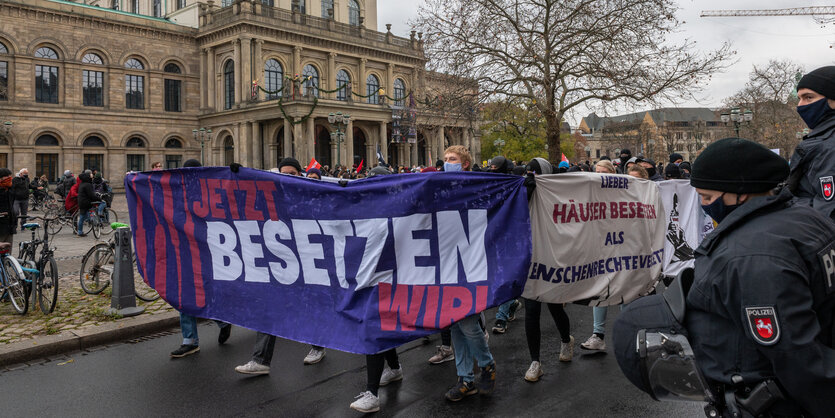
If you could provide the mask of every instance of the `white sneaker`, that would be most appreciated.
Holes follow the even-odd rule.
[[[256,375],[269,374],[270,368],[269,366],[260,364],[252,360],[247,363],[243,365],[235,367],[235,371],[239,373],[246,374]]]
[[[304,364],[308,365],[317,363],[321,361],[325,355],[325,349],[312,348],[308,354],[304,359]]]
[[[385,386],[392,382],[402,380],[403,376],[402,371],[402,367],[397,369],[391,369],[387,364],[383,371],[380,381],[379,386]]]
[[[434,355],[428,360],[430,364],[440,364],[444,362],[450,361],[455,359],[454,351],[451,346],[441,345],[437,347],[436,355]]]
[[[542,370],[541,365],[539,361],[533,361],[530,366],[524,377],[526,381],[533,382],[537,382],[544,373]]]
[[[559,359],[562,362],[569,362],[572,360],[574,352],[574,346],[575,340],[573,336],[570,336],[570,341],[567,343],[561,343]]]
[[[378,397],[374,395],[369,391],[366,391],[359,394],[356,398],[357,400],[350,404],[350,408],[363,413],[367,413],[376,412],[380,410],[380,402]]]
[[[599,337],[595,334],[587,339],[587,341],[581,344],[581,348],[585,350],[604,351],[606,348],[604,340]]]

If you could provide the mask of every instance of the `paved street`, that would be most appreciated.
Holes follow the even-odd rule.
[[[234,372],[233,367],[248,361],[254,338],[254,332],[235,327],[227,345],[219,346],[216,341],[218,329],[213,323],[200,325],[201,353],[174,361],[167,354],[182,342],[178,330],[148,338],[31,362],[0,373],[0,402],[5,416],[286,416],[291,417],[360,416],[347,406],[365,386],[366,374],[364,356],[328,350],[325,360],[316,365],[304,366],[302,360],[310,347],[294,342],[278,340],[271,375],[250,377]],[[498,383],[496,393],[490,399],[476,396],[452,405],[443,399],[443,393],[455,380],[454,362],[433,366],[426,363],[439,339],[435,336],[429,346],[416,341],[399,349],[405,379],[380,389],[383,416],[514,416],[703,417],[701,405],[688,403],[658,403],[636,389],[623,377],[612,354],[576,355],[572,363],[557,362],[559,341],[556,330],[549,317],[543,316],[543,365],[546,373],[540,382],[532,384],[522,380],[529,363],[521,311],[506,335],[490,335],[490,345],[498,364]],[[573,333],[579,346],[591,329],[591,308],[569,305]],[[619,310],[612,309],[609,316],[609,326]]]

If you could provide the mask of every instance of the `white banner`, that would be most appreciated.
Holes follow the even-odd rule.
[[[664,276],[676,277],[683,269],[694,266],[694,250],[699,246],[705,235],[713,230],[713,222],[711,218],[705,215],[695,189],[690,184],[689,180],[670,180],[657,183],[660,188],[666,223],[665,244],[663,270]]]
[[[659,190],[655,182],[623,175],[587,173],[536,176],[536,188],[530,202],[533,249],[533,256],[523,297],[553,303],[581,302],[596,306],[614,305],[629,302],[651,291],[660,276],[664,254],[665,219]]]

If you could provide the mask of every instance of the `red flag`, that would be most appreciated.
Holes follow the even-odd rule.
[[[357,173],[361,172],[364,163],[364,159],[362,159],[358,166],[356,170]]]
[[[568,158],[564,155],[566,154],[562,154],[561,161],[569,162]]]
[[[308,170],[312,168],[321,169],[321,164],[320,164],[316,161],[315,157],[313,157],[307,167]]]

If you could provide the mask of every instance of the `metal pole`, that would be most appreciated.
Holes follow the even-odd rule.
[[[144,312],[145,308],[136,306],[136,301],[134,283],[134,266],[132,260],[133,251],[131,247],[131,233],[129,227],[121,227],[114,232],[115,236],[114,261],[112,275],[111,274],[112,286],[111,307],[107,312],[122,315],[120,316],[126,317],[138,315]]]

